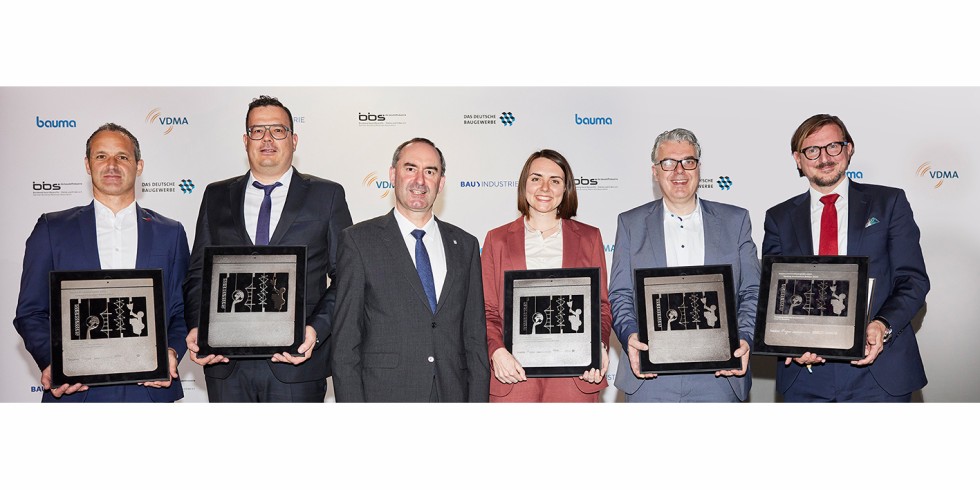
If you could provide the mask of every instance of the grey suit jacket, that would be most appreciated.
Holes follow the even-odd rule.
[[[350,227],[341,234],[338,262],[338,289],[332,341],[332,366],[337,402],[430,402],[434,385],[440,402],[487,402],[489,395],[489,372],[479,244],[475,237],[450,224],[437,220],[445,249],[447,272],[435,314],[431,310],[416,269],[392,212]]]
[[[633,396],[646,384],[669,383],[681,381],[708,389],[718,384],[711,382],[714,374],[663,375],[654,379],[642,380],[633,374],[625,351],[629,336],[638,331],[634,298],[634,269],[667,267],[663,221],[664,206],[662,200],[657,200],[620,214],[618,221],[609,292],[614,322],[613,327],[624,349],[615,379],[615,386]],[[753,341],[760,274],[760,262],[755,244],[752,240],[749,214],[746,209],[701,199],[704,233],[705,265],[731,264],[735,283],[739,337],[752,346]],[[751,388],[751,372],[742,377],[728,377],[730,384],[739,400],[745,400]]]

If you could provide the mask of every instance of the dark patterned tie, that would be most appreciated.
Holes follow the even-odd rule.
[[[260,207],[255,235],[255,245],[268,245],[270,241],[270,224],[272,203],[271,194],[274,189],[282,185],[280,182],[275,182],[274,184],[264,185],[257,181],[253,181],[252,185],[256,188],[261,189],[265,192],[263,200]]]
[[[838,255],[838,221],[835,203],[840,196],[836,193],[823,196],[819,199],[824,205],[821,217],[819,255]]]
[[[416,238],[415,256],[417,271],[419,275],[422,285],[429,302],[432,312],[435,313],[437,305],[435,287],[432,268],[429,256],[422,239],[427,232],[417,229],[410,233]]]

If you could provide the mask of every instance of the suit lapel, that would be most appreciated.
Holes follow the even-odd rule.
[[[526,270],[526,249],[524,227],[524,218],[522,216],[509,225],[505,236],[504,251],[503,257],[504,261],[502,264],[504,270]]]
[[[438,219],[434,217],[439,228],[443,243],[446,261],[446,267],[447,271],[442,290],[440,293],[437,305],[436,314],[441,309],[446,302],[447,292],[452,290],[455,284],[460,281],[459,278],[461,271],[469,269],[463,256],[462,248],[459,244],[459,237],[456,236],[455,230],[450,228]],[[419,286],[421,291],[421,282],[419,279]]]
[[[814,255],[813,248],[812,227],[810,213],[810,199],[809,190],[795,200],[795,206],[791,211],[791,222],[794,228],[800,251],[800,255]]]
[[[730,242],[722,237],[723,234],[727,233],[727,226],[714,211],[713,203],[704,200],[700,200],[702,214],[704,246],[704,265],[718,264],[723,257],[724,253],[721,246]]]
[[[430,310],[428,299],[423,288],[416,268],[406,247],[406,242],[402,235],[394,216],[395,211],[393,208],[386,218],[382,227],[381,237],[384,242],[384,247],[389,257],[395,277],[404,277],[418,298],[424,305],[426,310]],[[443,285],[448,284],[449,272],[447,275],[447,282]]]
[[[654,202],[649,215],[645,218],[646,230],[649,236],[640,239],[647,239],[647,243],[652,247],[654,267],[667,267],[664,230],[663,232],[664,208],[662,199]]]
[[[82,257],[85,264],[83,267],[94,269],[101,269],[101,265],[98,248],[96,221],[95,214],[94,199],[90,205],[82,209],[78,217],[78,223],[79,227],[77,236],[81,237],[81,247]]]
[[[588,253],[589,249],[580,231],[578,224],[569,219],[567,220],[562,220],[562,268],[569,268],[586,267],[582,263],[584,254]]]
[[[137,246],[136,269],[149,268],[151,249],[154,242],[154,228],[151,215],[144,210],[137,204],[136,206],[137,228]]]
[[[244,207],[245,187],[248,183],[249,173],[248,173],[231,184],[229,191],[229,199],[227,203],[231,212],[232,227],[240,236],[241,243],[254,244],[247,231],[244,220]]]
[[[861,245],[865,230],[865,225],[870,218],[870,208],[868,195],[859,188],[861,187],[852,182],[849,182],[848,197],[848,218],[847,255],[860,255]]]
[[[286,196],[286,200],[276,228],[270,240],[270,245],[278,245],[300,213],[305,203],[310,184],[309,180],[303,175],[295,170]]]

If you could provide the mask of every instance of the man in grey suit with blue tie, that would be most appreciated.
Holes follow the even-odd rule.
[[[445,182],[445,161],[441,151],[427,138],[415,138],[400,145],[394,152],[389,177],[395,191],[395,208],[387,214],[349,227],[341,233],[338,260],[337,298],[332,343],[332,364],[337,402],[488,402],[490,381],[479,244],[474,236],[433,216],[433,205]]]
[[[619,214],[609,291],[615,331],[625,351],[616,374],[615,385],[626,393],[628,402],[734,402],[745,401],[752,386],[748,363],[754,332],[760,267],[756,246],[752,240],[749,213],[742,208],[700,199],[696,194],[700,180],[700,146],[693,132],[679,128],[661,134],[656,138],[652,153],[654,179],[659,186],[663,198]],[[640,354],[650,348],[638,340],[638,325],[634,303],[634,269],[708,265],[731,264],[736,292],[736,308],[740,343],[734,355],[741,359],[741,368],[701,374],[644,374],[640,372]]]

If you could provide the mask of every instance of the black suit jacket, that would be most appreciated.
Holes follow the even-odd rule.
[[[276,228],[270,239],[270,246],[307,246],[307,256],[305,300],[306,322],[316,330],[318,340],[310,359],[298,366],[268,361],[276,378],[283,382],[300,382],[324,379],[330,376],[329,349],[322,348],[331,334],[333,306],[337,290],[332,285],[335,276],[338,239],[341,230],[351,225],[352,221],[343,187],[337,183],[294,171],[282,213]],[[205,190],[198,218],[189,269],[184,285],[185,311],[188,328],[200,326],[201,291],[204,248],[208,246],[253,246],[244,223],[244,196],[249,174],[210,184]],[[205,376],[227,378],[234,369],[236,361],[204,367]],[[327,288],[328,278],[332,286]]]
[[[869,276],[876,278],[869,318],[881,316],[889,322],[894,334],[874,363],[867,367],[854,367],[854,369],[869,369],[875,380],[885,391],[894,396],[904,395],[925,387],[927,380],[911,320],[922,307],[930,286],[919,241],[920,234],[904,191],[894,188],[850,181],[849,185],[847,255],[869,257]],[[767,210],[765,222],[765,234],[762,249],[764,255],[813,255],[809,191]],[[802,367],[794,362],[784,367],[781,362],[777,370],[777,389],[784,394],[797,379]]]
[[[489,369],[479,245],[475,237],[452,225],[437,220],[445,251],[447,274],[434,315],[431,310],[416,269],[393,214],[394,210],[386,215],[357,224],[342,232],[338,271],[338,291],[332,359],[337,402],[429,402],[434,380],[437,385],[439,400],[445,402],[487,402],[489,397]]]

